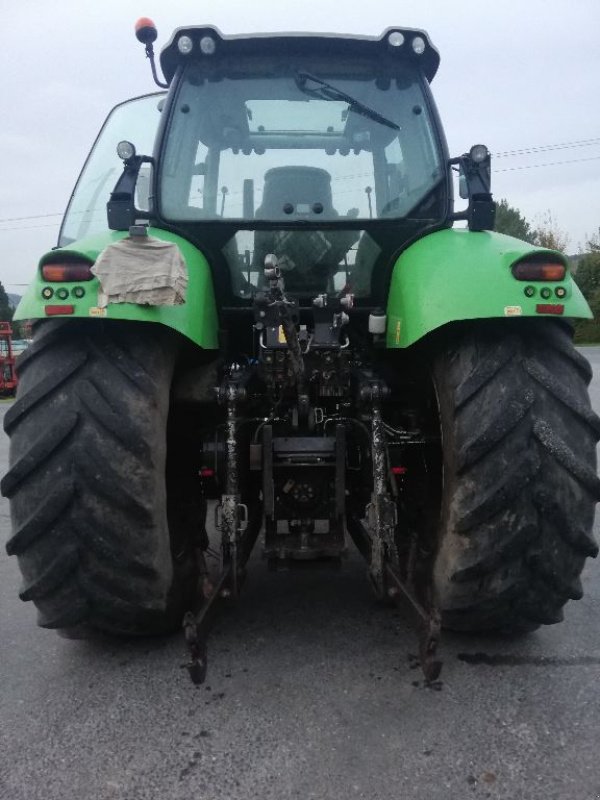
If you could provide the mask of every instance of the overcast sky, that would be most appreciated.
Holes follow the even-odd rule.
[[[494,154],[524,149],[530,152],[493,158],[493,189],[496,199],[505,197],[536,225],[550,210],[558,226],[569,235],[569,252],[575,252],[600,225],[600,0],[505,0],[501,3],[471,0],[347,0],[254,0],[218,0],[192,3],[181,0],[52,0],[1,0],[0,52],[3,103],[0,127],[0,279],[9,291],[22,292],[43,252],[56,243],[61,216],[88,151],[108,111],[121,100],[154,90],[149,66],[132,31],[138,16],[153,17],[159,32],[157,51],[167,42],[174,27],[205,23],[217,25],[224,33],[297,30],[379,34],[390,25],[425,28],[441,54],[441,66],[432,86],[445,128],[452,156],[466,151],[473,143],[484,142]],[[552,145],[566,145],[536,152],[531,150]]]

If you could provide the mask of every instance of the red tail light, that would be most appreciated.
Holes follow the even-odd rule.
[[[75,310],[74,305],[49,305],[45,306],[45,316],[64,315],[73,314]]]
[[[564,312],[564,304],[536,304],[536,313],[562,315]]]
[[[71,262],[69,263],[60,263],[46,264],[42,266],[42,275],[43,279],[49,282],[72,282],[89,281],[94,277],[91,272],[92,264],[85,262]]]

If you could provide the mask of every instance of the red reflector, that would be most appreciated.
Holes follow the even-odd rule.
[[[549,314],[562,315],[564,312],[564,304],[536,304],[536,312],[543,314]]]
[[[406,467],[400,466],[393,466],[391,472],[395,475],[402,475],[406,474],[408,470]]]
[[[46,305],[45,308],[45,312],[47,316],[60,315],[64,315],[73,314],[75,309],[73,305]]]
[[[207,478],[215,476],[214,475],[214,470],[210,468],[206,468],[204,467],[200,469],[200,476],[203,477]]]
[[[566,268],[563,264],[557,263],[531,262],[520,262],[512,267],[513,276],[518,280],[527,281],[560,281],[564,279],[566,272]]]
[[[93,278],[91,271],[91,264],[87,263],[64,263],[59,264],[47,264],[42,267],[42,276],[46,281],[53,282],[72,282],[87,281]]]

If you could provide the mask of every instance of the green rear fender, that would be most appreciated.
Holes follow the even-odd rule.
[[[568,270],[564,281],[551,283],[518,281],[512,275],[511,266],[526,256],[546,251],[566,263],[564,255],[494,232],[473,232],[461,229],[447,229],[423,237],[404,251],[394,265],[387,307],[387,346],[391,348],[407,347],[435,329],[453,321],[490,318],[550,316],[537,311],[539,304],[564,305],[562,317],[591,318],[592,312]],[[559,299],[554,292],[557,287],[565,287],[565,296]],[[533,286],[535,291],[531,298],[524,294],[525,286]],[[541,294],[542,288],[551,289],[551,298],[544,298]]]
[[[51,251],[42,257],[34,279],[19,304],[14,319],[39,319],[48,317],[46,306],[68,304],[74,306],[74,313],[58,316],[73,318],[98,318],[152,322],[162,324],[174,329],[205,349],[218,349],[218,326],[215,299],[212,278],[209,266],[203,254],[189,242],[181,237],[161,229],[149,228],[149,235],[177,244],[186,263],[188,271],[188,285],[185,304],[176,306],[146,306],[129,303],[110,304],[104,309],[98,309],[98,294],[99,284],[96,278],[90,281],[75,283],[50,283],[43,280],[40,268],[46,263],[59,261],[62,253],[72,258],[79,256],[94,262],[106,246],[128,235],[126,232],[109,232],[81,240],[68,246]],[[55,292],[53,298],[45,300],[41,294],[45,287],[51,287]],[[83,298],[75,298],[72,291],[76,286],[83,287],[85,294]],[[55,291],[60,288],[68,290],[68,299],[58,299]]]

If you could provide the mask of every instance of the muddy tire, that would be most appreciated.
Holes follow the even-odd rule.
[[[135,323],[58,321],[38,324],[32,346],[20,357],[18,398],[5,417],[5,429],[10,437],[10,467],[1,484],[2,493],[10,498],[13,531],[7,546],[8,553],[17,556],[23,579],[20,597],[37,605],[39,626],[66,630],[82,625],[122,634],[156,634],[179,626],[194,578],[191,556],[169,532],[165,474],[170,387],[179,340],[163,326]]]
[[[521,632],[561,621],[564,603],[582,596],[580,576],[586,558],[599,552],[592,535],[595,502],[600,498],[600,482],[596,473],[596,443],[600,436],[600,419],[591,409],[587,389],[592,374],[588,362],[574,349],[568,328],[542,320],[503,325],[482,323],[452,340],[435,362],[434,379],[440,408],[444,463],[444,485],[438,550],[434,568],[434,583],[445,627],[460,631]]]

